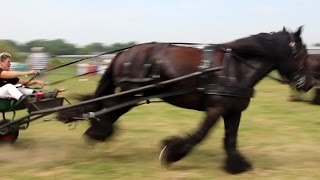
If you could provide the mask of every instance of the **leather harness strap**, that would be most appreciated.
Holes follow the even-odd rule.
[[[211,83],[211,75],[207,73],[200,75],[198,84],[197,91],[206,95],[217,95],[234,97],[249,98],[253,97],[254,92],[253,88],[248,88],[238,87],[233,84],[237,77],[237,62],[238,64],[237,58],[233,58],[233,53],[229,50],[219,49],[213,45],[208,45],[203,48],[201,64],[199,66],[197,71],[202,72],[210,68],[218,67],[222,65],[225,68],[219,72],[215,72],[218,77],[217,83]],[[152,65],[149,61],[144,64],[143,73],[146,77],[132,78],[130,76],[132,66],[133,54],[130,54],[130,60],[123,64],[123,76],[125,76],[116,82],[121,83],[127,82],[132,83],[148,83],[152,83],[159,79],[160,75],[160,66],[161,62],[154,62]],[[168,44],[161,44],[158,48],[168,46]]]
[[[218,74],[218,83],[208,83],[210,75],[208,73],[204,76],[200,76],[200,84],[197,90],[207,95],[217,95],[234,97],[249,98],[253,97],[254,93],[254,89],[250,88],[238,87],[231,83],[236,80],[237,76],[237,71],[238,71],[237,67],[238,61],[234,58],[231,50],[223,50],[223,57],[219,52],[221,51],[216,51],[216,47],[212,45],[206,46],[203,50],[203,57],[201,65],[199,66],[199,70],[202,71],[208,68],[221,65],[225,68],[221,71],[215,73]]]

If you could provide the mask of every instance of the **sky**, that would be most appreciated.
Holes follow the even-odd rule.
[[[302,35],[304,42],[309,46],[315,43],[320,43],[320,0],[314,0],[303,1],[299,0],[216,0],[119,0],[115,1],[105,0],[0,0],[0,39],[10,39],[22,44],[37,39],[63,39],[67,42],[81,46],[95,42],[99,42],[108,45],[115,43],[125,43],[131,41],[142,43],[153,41],[162,42],[184,42],[207,43],[222,43],[262,32],[280,31],[285,26],[288,30],[295,31],[303,24],[304,28]]]

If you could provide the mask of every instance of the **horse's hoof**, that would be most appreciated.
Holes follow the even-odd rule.
[[[159,160],[162,166],[167,167],[170,165],[170,162],[167,161],[167,146],[164,146],[161,151],[159,155]]]
[[[240,156],[231,156],[233,157],[228,157],[226,160],[225,170],[229,173],[233,174],[237,174],[242,173],[244,172],[252,169],[252,166],[244,157]]]
[[[173,138],[165,140],[164,141],[162,145],[162,149],[160,155],[159,154],[159,159],[163,165],[167,166],[182,159],[183,158],[190,152],[193,146],[194,145],[188,144],[186,139],[177,137],[173,137]]]

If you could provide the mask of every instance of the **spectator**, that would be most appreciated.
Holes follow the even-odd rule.
[[[44,48],[42,47],[34,47],[30,49],[32,53],[28,56],[27,61],[27,65],[31,68],[29,69],[35,70],[42,71],[46,69],[48,65],[48,55],[44,52]]]

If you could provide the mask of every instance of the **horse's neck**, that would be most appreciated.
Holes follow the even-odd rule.
[[[222,44],[219,44],[220,47],[232,49],[232,51],[238,54],[242,55],[253,56],[257,56],[266,57],[270,55],[270,52],[272,52],[273,42],[271,38],[268,38],[268,36],[262,36],[254,35],[256,36],[252,36],[245,38],[239,39],[234,41]]]
[[[224,59],[224,65],[223,63],[224,68],[222,72],[220,72],[220,77],[218,81],[229,84],[241,87],[253,87],[271,71],[272,71],[274,67],[270,61],[267,61],[262,59],[256,58],[248,59],[244,59],[242,60],[246,62],[242,62],[238,59],[234,58],[230,58],[229,60]]]
[[[247,72],[245,77],[248,79],[249,79],[248,82],[247,86],[252,87],[253,87],[261,80],[265,77],[274,69],[274,64],[269,61],[264,60],[260,59],[255,59],[253,60],[248,60],[248,64],[249,63],[256,68],[254,69],[253,69],[247,66],[248,67],[243,67],[247,70],[244,70]]]
[[[222,44],[219,44],[215,47],[227,49],[231,49],[233,53],[240,57],[244,62],[238,63],[239,59],[237,60],[232,58],[235,64],[234,66],[236,67],[235,74],[238,74],[233,82],[235,82],[242,86],[249,87],[253,87],[274,68],[271,61],[270,61],[273,57],[273,52],[274,50],[272,37],[267,34],[261,34],[243,38],[230,42]],[[227,67],[227,69],[223,71],[231,71]]]

